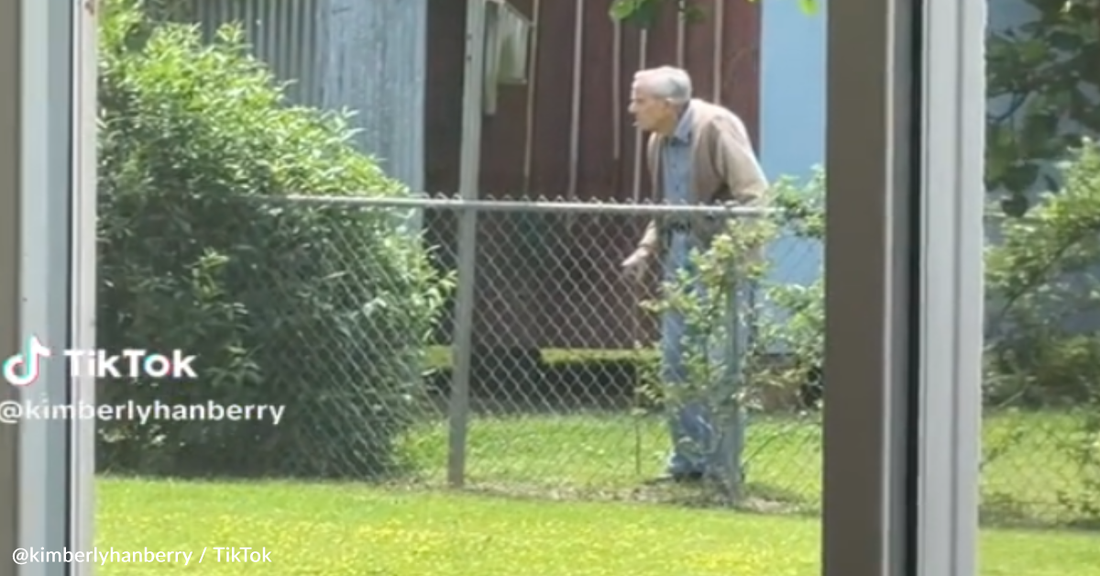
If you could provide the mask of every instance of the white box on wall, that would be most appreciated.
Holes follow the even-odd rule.
[[[484,113],[491,115],[495,114],[497,106],[497,90],[500,85],[522,85],[528,82],[528,51],[532,26],[531,21],[506,0],[486,0],[485,19]]]

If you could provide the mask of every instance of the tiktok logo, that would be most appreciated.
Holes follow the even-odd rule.
[[[4,377],[10,385],[22,387],[30,385],[37,381],[41,371],[41,359],[51,357],[52,351],[36,337],[32,336],[26,340],[23,351],[8,358],[3,364],[1,369]]]

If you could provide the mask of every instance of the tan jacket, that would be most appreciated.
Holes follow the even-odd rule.
[[[705,205],[727,204],[736,205],[758,205],[763,200],[768,184],[754,152],[747,130],[739,117],[724,107],[695,99],[691,103],[691,128],[692,182],[690,188],[694,204]],[[663,203],[663,183],[660,164],[665,137],[655,133],[648,139],[647,160],[654,192],[654,203]],[[701,215],[690,218],[691,230],[705,246],[724,225],[723,219]],[[653,254],[661,252],[663,236],[660,226],[660,217],[649,222],[639,246]]]

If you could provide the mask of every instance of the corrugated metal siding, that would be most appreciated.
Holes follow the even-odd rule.
[[[706,13],[701,23],[680,23],[669,13],[655,29],[645,32],[613,24],[607,15],[612,0],[508,0],[536,23],[533,80],[526,86],[500,87],[497,114],[484,119],[481,176],[482,195],[496,197],[527,195],[626,200],[649,195],[649,183],[641,159],[641,143],[626,113],[632,76],[638,69],[666,64],[683,66],[691,72],[698,97],[724,104],[740,114],[753,134],[758,136],[760,15],[758,4],[745,0],[699,0],[691,3]],[[571,224],[559,217],[533,223],[502,215],[488,215],[481,220],[479,255],[477,339],[489,346],[617,348],[629,347],[637,336],[632,318],[637,312],[631,293],[618,276],[618,264],[640,238],[640,222],[619,218],[578,218]],[[429,16],[429,63],[427,115],[427,184],[430,190],[454,193],[458,186],[465,2],[461,0],[431,0]],[[440,241],[453,239],[454,224],[441,220],[436,224]]]
[[[427,0],[194,0],[194,15],[208,36],[225,23],[240,23],[255,55],[269,65],[278,79],[292,83],[286,91],[290,102],[332,110],[347,109],[357,112],[350,124],[357,130],[356,141],[361,149],[377,157],[388,174],[417,191],[424,189],[424,106],[426,51]]]
[[[193,0],[193,15],[207,37],[211,38],[221,26],[233,23],[241,26],[255,56],[266,63],[279,80],[293,83],[287,88],[287,96],[295,104],[317,106],[321,104],[317,43],[319,24],[318,20],[319,8],[326,0]]]
[[[321,35],[320,51],[322,55],[322,106],[331,109],[349,108],[358,112],[352,124],[361,131],[357,137],[362,148],[377,156],[388,173],[418,192],[424,190],[424,107],[426,74],[427,26],[427,0],[327,0],[325,26]]]

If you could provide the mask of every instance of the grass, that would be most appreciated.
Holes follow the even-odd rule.
[[[684,503],[698,497],[695,493],[640,488],[643,480],[660,474],[669,441],[662,419],[617,413],[475,417],[470,424],[467,455],[468,482],[481,491],[563,499],[638,500]],[[1088,492],[1079,470],[1062,444],[1073,437],[1075,417],[1065,414],[1011,414],[986,417],[983,442],[988,459],[983,470],[984,517],[992,523],[1023,525],[1068,525],[1082,520],[1065,502],[1082,500]],[[821,486],[821,428],[813,422],[788,418],[757,419],[750,425],[747,454],[752,507],[757,509],[814,512],[819,509]],[[429,483],[438,483],[444,477],[447,445],[445,425],[441,422],[419,428],[407,437],[405,447]]]
[[[670,505],[705,503],[694,489],[644,488],[641,480],[659,472],[667,440],[660,418],[591,412],[571,415],[481,416],[471,421],[468,449],[468,477],[472,490],[449,492],[430,488],[443,480],[447,438],[441,421],[418,428],[402,440],[425,485],[301,484],[282,482],[199,483],[107,478],[99,479],[97,539],[100,549],[193,551],[191,568],[210,574],[235,575],[262,570],[266,575],[325,576],[641,576],[660,575],[817,576],[820,572],[820,528],[813,514],[820,502],[820,432],[812,422],[775,418],[758,420],[750,427],[749,470],[752,510]],[[1079,473],[1057,440],[1071,437],[1073,416],[1052,414],[1004,414],[987,418],[984,435],[990,457],[983,474],[987,514],[1000,522],[1067,523],[1071,516],[1061,499],[1086,490]],[[989,527],[981,535],[982,576],[1100,576],[1100,546],[1095,532]],[[273,561],[267,566],[213,561],[216,546],[267,548]],[[158,564],[108,563],[100,568],[108,576],[146,575],[167,568]],[[802,514],[762,514],[758,512],[793,511]],[[206,548],[202,566],[194,564]]]
[[[661,417],[629,415],[626,410],[585,412],[570,404],[558,413],[510,414],[491,406],[471,422],[467,447],[467,471],[470,482],[480,489],[496,493],[536,495],[541,497],[649,500],[680,502],[692,496],[639,489],[640,480],[659,475],[669,440]],[[1067,444],[1080,438],[1079,416],[1067,413],[1002,412],[986,415],[983,438],[983,518],[990,523],[1021,525],[1097,525],[1097,518],[1082,518],[1078,504],[1088,501],[1100,507],[1096,484],[1100,479],[1095,468],[1091,487]],[[748,462],[753,504],[770,510],[815,511],[819,508],[821,465],[820,425],[808,420],[772,417],[755,419],[749,430]],[[439,482],[445,474],[447,425],[438,419],[413,431],[405,439],[405,449],[428,482]],[[542,349],[542,360],[550,365],[605,361],[639,361],[639,350],[588,350]],[[436,368],[448,368],[451,359],[449,347],[429,348],[429,364]],[[517,398],[501,407],[512,409],[530,399]],[[553,404],[555,399],[544,399],[538,404]]]
[[[820,529],[815,519],[620,503],[522,501],[465,494],[388,490],[360,485],[299,485],[284,483],[181,483],[101,478],[98,489],[97,543],[101,550],[183,550],[195,552],[189,570],[218,575],[257,574],[272,576],[659,576],[669,575],[818,576]],[[1100,551],[1095,534],[1063,532],[984,530],[981,540],[982,576],[1100,576]],[[214,546],[265,547],[271,552],[271,564],[214,563]],[[169,567],[155,564],[109,563],[97,569],[107,576],[158,575]],[[202,564],[195,564],[204,547],[208,549]]]

